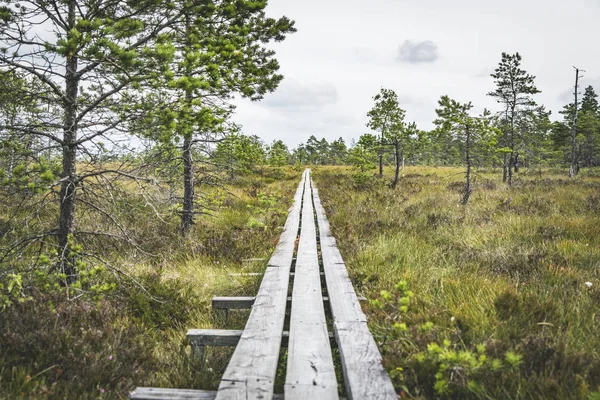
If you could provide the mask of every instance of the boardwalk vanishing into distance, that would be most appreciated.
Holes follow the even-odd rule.
[[[217,391],[153,388],[137,388],[131,395],[131,399],[215,399],[219,400],[240,399],[338,399],[340,385],[348,399],[397,399],[396,394],[388,375],[381,363],[381,356],[367,325],[366,319],[333,236],[316,188],[310,178],[310,170],[306,170],[298,187],[281,237],[264,273],[261,285],[256,297],[221,297],[213,299],[213,306],[220,308],[252,308],[244,330],[189,330],[187,335],[196,356],[203,357],[205,346],[236,346]],[[274,386],[281,352],[287,352],[284,394],[274,394]],[[333,347],[338,349],[343,382],[337,382]],[[289,327],[286,327],[286,311],[289,311]]]

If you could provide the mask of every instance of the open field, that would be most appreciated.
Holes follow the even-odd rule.
[[[397,189],[390,189],[388,179],[374,179],[358,187],[347,168],[321,167],[315,169],[315,176],[332,228],[359,294],[375,299],[368,308],[371,328],[380,341],[386,365],[395,377],[398,389],[408,397],[427,398],[587,398],[592,392],[600,390],[600,245],[600,176],[589,174],[574,181],[545,170],[543,175],[522,173],[511,189],[501,183],[501,171],[479,173],[470,205],[460,206],[462,170],[455,168],[408,167]],[[394,289],[399,281],[406,281],[407,288]]]

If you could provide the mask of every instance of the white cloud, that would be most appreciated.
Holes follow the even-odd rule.
[[[397,58],[398,61],[417,64],[420,63],[428,63],[435,62],[439,57],[437,44],[429,40],[418,42],[414,42],[406,39],[399,48]]]

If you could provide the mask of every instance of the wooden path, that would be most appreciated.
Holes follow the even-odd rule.
[[[131,399],[215,399],[219,400],[250,399],[339,399],[339,387],[343,386],[347,399],[397,399],[396,394],[387,373],[381,364],[381,357],[367,324],[366,319],[348,275],[347,270],[330,229],[318,193],[310,178],[310,171],[306,170],[298,187],[279,243],[269,261],[256,297],[213,298],[213,308],[252,308],[244,330],[189,330],[187,335],[196,355],[203,358],[204,346],[236,346],[217,391],[178,389],[138,388],[130,394]],[[284,394],[273,394],[280,355],[287,345],[287,361]],[[337,382],[335,364],[342,366],[343,382]],[[289,328],[285,328],[286,310],[290,311]],[[332,348],[337,348],[339,356],[336,361]]]

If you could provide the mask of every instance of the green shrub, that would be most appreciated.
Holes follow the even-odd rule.
[[[134,386],[136,381],[151,372],[155,361],[152,356],[155,339],[119,317],[123,313],[105,300],[95,303],[83,300],[70,300],[63,297],[38,294],[32,301],[17,303],[0,313],[0,347],[2,351],[0,358],[0,397],[4,398],[18,395],[27,398],[97,398],[103,391],[124,394]]]

